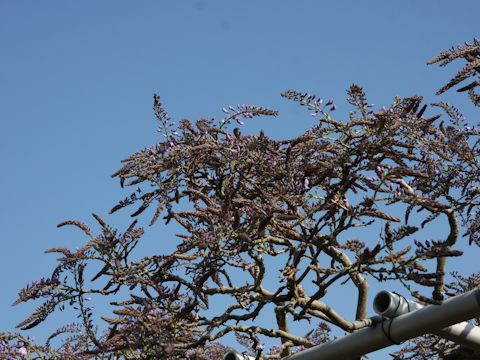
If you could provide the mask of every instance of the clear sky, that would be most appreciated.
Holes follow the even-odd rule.
[[[2,165],[0,184],[2,195],[0,206],[1,243],[0,260],[0,330],[10,330],[33,309],[29,304],[10,308],[19,288],[30,281],[49,274],[55,263],[55,255],[43,255],[44,249],[57,246],[78,247],[85,241],[78,232],[55,228],[64,219],[81,219],[92,225],[91,211],[106,216],[110,208],[127,195],[110,176],[120,165],[119,161],[135,151],[161,140],[151,109],[153,92],[158,92],[174,119],[220,116],[222,106],[240,103],[261,105],[279,110],[281,117],[252,119],[244,131],[258,132],[261,128],[274,137],[289,137],[301,133],[314,124],[305,109],[280,98],[279,93],[288,89],[311,92],[323,97],[336,99],[338,117],[346,117],[350,108],[345,102],[345,90],[354,82],[364,87],[371,102],[379,107],[389,104],[394,95],[407,96],[420,93],[429,101],[447,100],[463,109],[471,123],[478,123],[478,115],[464,98],[453,92],[439,98],[433,93],[455,73],[458,64],[444,70],[424,64],[441,50],[479,36],[478,17],[480,6],[479,0],[461,1],[428,0],[376,1],[341,0],[331,1],[231,1],[221,0],[149,1],[94,0],[72,1],[44,1],[0,0],[0,150]],[[166,241],[172,232],[159,224],[148,231],[146,252],[158,251],[158,241]],[[477,248],[472,248],[459,270],[467,272],[476,271]],[[56,327],[65,315],[61,314],[42,327],[29,332],[38,337]],[[108,218],[109,223],[125,228],[126,212]],[[385,355],[373,354],[370,359],[382,359]]]

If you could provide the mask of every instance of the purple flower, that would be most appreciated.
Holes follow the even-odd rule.
[[[337,105],[333,104],[330,109],[330,111],[335,111],[336,110],[336,106]]]
[[[333,104],[333,99],[329,99],[325,105],[325,106],[329,106]]]
[[[230,112],[224,107],[223,106],[222,111],[227,114]]]

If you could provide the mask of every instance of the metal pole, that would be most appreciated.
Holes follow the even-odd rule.
[[[235,351],[229,351],[225,354],[224,359],[225,360],[255,360],[255,357],[253,357],[246,355],[241,354]]]
[[[398,294],[385,291],[380,291],[374,299],[373,306],[376,313],[387,318],[393,318],[403,314],[423,308],[425,306],[416,302],[408,300]],[[467,322],[461,322],[446,328],[430,332],[433,334],[474,350],[480,351],[480,328]]]
[[[472,318],[480,313],[480,287],[464,294],[448,299],[441,305],[431,305],[399,316],[393,319],[386,319],[373,327],[363,329],[326,344],[313,347],[287,357],[283,360],[347,360],[356,358],[360,356],[421,335],[435,331]]]
[[[406,313],[392,319],[384,319],[373,327],[365,328],[329,343],[316,346],[284,358],[282,360],[349,360],[357,358],[363,355],[418,336],[436,331],[480,315],[480,287],[468,292],[448,299],[441,305],[430,305],[411,312]],[[232,357],[224,358],[228,360],[242,360],[246,359]]]

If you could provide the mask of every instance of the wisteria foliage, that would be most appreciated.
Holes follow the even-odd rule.
[[[183,120],[175,125],[156,94],[154,98],[154,112],[159,121],[164,140],[127,158],[113,176],[134,192],[112,208],[112,212],[131,207],[132,218],[150,214],[150,226],[161,220],[167,225],[173,221],[183,230],[173,239],[159,237],[159,242],[176,241],[175,252],[131,258],[144,232],[135,219],[123,233],[109,226],[100,216],[93,214],[100,230],[96,235],[85,223],[69,220],[58,226],[74,226],[84,233],[86,241],[80,249],[54,248],[47,251],[61,255],[51,275],[22,288],[15,303],[42,299],[41,305],[17,327],[24,330],[39,325],[58,310],[73,308],[78,314],[78,323],[68,324],[52,334],[44,346],[38,346],[20,334],[0,333],[1,354],[36,359],[50,358],[147,359],[221,359],[227,348],[219,342],[228,334],[234,334],[250,355],[260,359],[277,359],[309,347],[330,341],[337,330],[348,333],[374,324],[367,316],[369,281],[394,281],[425,303],[439,303],[478,284],[478,277],[467,278],[455,273],[457,281],[447,281],[447,259],[462,255],[456,243],[465,239],[472,245],[479,245],[479,131],[466,123],[458,109],[440,101],[428,109],[421,96],[396,97],[389,106],[375,110],[361,87],[353,84],[347,91],[347,102],[354,108],[346,121],[333,117],[337,105],[308,93],[287,90],[281,96],[307,108],[315,119],[312,127],[296,138],[281,140],[271,139],[263,131],[256,135],[244,135],[238,126],[256,116],[277,116],[277,111],[250,105],[224,107],[225,118],[217,122],[211,119]],[[479,44],[477,40],[471,45],[451,49],[430,61],[443,65],[463,56],[469,63],[440,92],[445,91],[478,72]],[[429,337],[416,340],[394,355],[397,359],[423,359],[446,355],[453,345]],[[323,298],[341,284],[352,284],[355,318],[348,318]],[[94,324],[91,299],[100,296],[111,298],[112,314],[101,314],[104,324]],[[433,239],[424,236],[439,218],[449,225],[445,236]],[[289,329],[293,322],[311,323],[309,334],[296,334]],[[463,88],[478,107],[477,81]],[[376,231],[376,237],[363,238],[355,234],[362,229]],[[256,320],[266,312],[271,312],[272,323],[264,323]],[[272,348],[264,347],[266,337],[279,341]],[[51,345],[60,334],[66,336],[60,346]],[[98,270],[94,277],[85,278],[90,269]],[[273,258],[281,270],[269,266]],[[268,283],[268,279],[278,279],[276,287]],[[417,344],[430,344],[424,351]],[[229,300],[219,306],[218,298]],[[122,289],[130,295],[122,299]]]

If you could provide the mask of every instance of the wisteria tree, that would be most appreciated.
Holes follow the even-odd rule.
[[[480,204],[479,130],[466,123],[459,111],[446,103],[423,104],[423,97],[395,98],[389,106],[374,110],[361,87],[353,84],[347,91],[347,101],[353,108],[345,121],[334,116],[335,104],[310,94],[286,90],[281,96],[306,108],[316,120],[313,127],[294,139],[274,140],[262,131],[257,135],[244,135],[237,125],[258,116],[277,116],[277,111],[250,105],[223,108],[225,119],[172,122],[158,96],[154,95],[154,110],[165,140],[127,157],[115,175],[121,185],[135,190],[111,209],[113,213],[131,207],[134,219],[151,213],[150,224],[175,222],[182,230],[173,240],[160,236],[158,242],[176,242],[175,251],[136,258],[132,255],[144,232],[135,219],[122,233],[94,214],[100,232],[94,232],[82,221],[65,221],[58,226],[75,226],[85,234],[85,243],[80,249],[54,248],[46,251],[61,255],[51,275],[22,288],[15,303],[41,299],[41,305],[17,327],[24,330],[40,325],[45,319],[66,307],[78,312],[80,323],[68,324],[51,335],[43,346],[20,334],[1,333],[1,353],[14,357],[77,359],[221,359],[227,347],[220,344],[225,335],[234,334],[250,355],[260,359],[279,359],[302,349],[330,341],[334,335],[371,326],[374,320],[367,317],[369,282],[395,282],[414,298],[432,305],[480,284],[478,274],[449,274],[448,259],[463,255],[456,243],[467,240],[471,246],[479,246]],[[480,41],[447,50],[429,62],[444,65],[462,57],[468,63],[439,93],[443,92],[480,73]],[[446,356],[456,345],[428,337],[409,344],[394,356],[400,359],[423,359]],[[354,317],[345,316],[335,305],[325,300],[326,293],[344,285],[354,290]],[[100,315],[104,323],[95,324],[91,298],[108,297],[113,313]],[[480,107],[480,96],[474,92],[480,81],[476,80],[458,90],[467,91],[474,104]],[[429,229],[441,220],[448,225],[444,236]],[[311,331],[299,334],[292,330],[296,322],[306,324]],[[257,321],[263,314],[270,314],[271,322]]]

